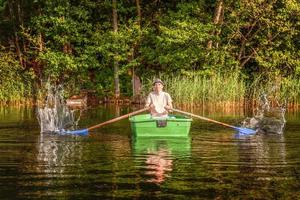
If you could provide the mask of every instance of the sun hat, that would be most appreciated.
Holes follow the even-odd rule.
[[[164,84],[161,79],[155,79],[153,83],[154,86],[156,82],[157,83],[161,83],[163,86]]]

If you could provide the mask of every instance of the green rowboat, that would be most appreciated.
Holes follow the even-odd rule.
[[[129,118],[131,124],[131,128],[132,132],[135,137],[154,136],[158,136],[179,137],[184,137],[188,136],[192,119],[184,116],[176,115],[170,115],[166,118],[154,118],[149,114],[143,114],[141,115],[136,115]]]

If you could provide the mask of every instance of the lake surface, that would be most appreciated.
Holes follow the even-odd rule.
[[[283,135],[255,135],[248,137],[238,137],[233,130],[218,125],[195,119],[192,123],[190,137],[178,139],[174,138],[160,138],[136,139],[131,137],[130,127],[127,119],[112,124],[94,131],[87,137],[51,134],[40,134],[40,128],[33,108],[1,107],[0,112],[0,199],[117,199],[300,199],[300,112],[286,112],[287,124]],[[100,106],[83,112],[79,124],[80,128],[88,127],[132,111],[136,108],[125,107]],[[200,110],[194,109],[194,113],[237,126],[245,117],[242,110]]]

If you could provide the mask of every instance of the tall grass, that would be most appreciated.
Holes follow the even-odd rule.
[[[284,99],[285,100],[291,105],[299,105],[300,101],[300,79],[295,77],[286,77],[288,78],[283,78],[280,85],[280,99]]]
[[[164,74],[159,77],[165,82],[165,90],[169,92],[176,104],[193,105],[221,104],[242,105],[245,103],[245,97],[250,98],[246,100],[254,101],[258,100],[261,94],[266,94],[272,101],[282,103],[288,103],[294,107],[299,105],[300,101],[300,79],[294,76],[286,77],[270,77],[266,79],[265,76],[259,75],[254,78],[250,84],[238,70],[230,73],[218,73],[211,76],[198,74],[180,75],[168,75]],[[0,105],[4,103],[16,104],[24,102],[33,98],[33,95],[38,95],[33,92],[33,85],[30,73],[23,73],[18,65],[8,65],[7,61],[4,58],[0,59],[0,74],[2,78],[0,81]],[[152,82],[155,77],[147,77],[142,80],[142,96],[146,97],[151,90],[152,86]],[[80,87],[80,85],[76,84],[73,88]],[[64,83],[69,86],[73,83]]]
[[[16,59],[15,59],[13,54],[9,53],[5,53],[0,51],[0,77],[1,75],[0,84],[0,105],[8,103],[11,104],[18,104],[22,102],[26,102],[30,98],[32,97],[32,87],[31,78],[32,74],[29,72],[25,72]]]
[[[19,101],[19,102],[28,100],[31,96],[31,90],[30,86],[26,85],[20,81],[16,81],[12,80],[10,81],[2,82],[2,83],[0,87],[0,101],[3,102],[15,102]]]
[[[219,103],[227,102],[238,103],[243,102],[244,95],[246,90],[244,81],[240,77],[238,73],[232,73],[224,75],[220,74],[216,74],[212,76],[195,75],[187,76],[176,76],[164,75],[161,77],[165,83],[165,90],[169,92],[176,103],[183,104],[192,104]],[[147,87],[151,88],[151,80],[148,80]]]
[[[270,99],[271,101],[275,101],[280,103],[299,104],[300,102],[300,80],[294,77],[280,78],[270,78],[266,81],[262,76],[256,76],[251,84],[246,84],[246,79],[238,72],[232,72],[234,73],[221,74],[221,73],[210,76],[196,75],[187,76],[179,75],[175,76],[169,75],[163,75],[160,77],[165,83],[165,89],[172,97],[174,101],[179,104],[199,105],[204,104],[228,104],[241,105],[245,103],[246,97],[251,98],[246,100],[257,101],[262,94],[266,94]],[[143,95],[146,95],[152,87],[152,82],[154,78],[153,77],[144,81]]]

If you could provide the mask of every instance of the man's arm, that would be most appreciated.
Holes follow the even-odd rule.
[[[145,108],[150,108],[151,102],[151,100],[150,93],[147,97],[146,101]]]
[[[167,96],[167,106],[165,106],[165,109],[169,111],[167,112],[171,112],[173,108],[172,101],[172,99],[168,93]]]

